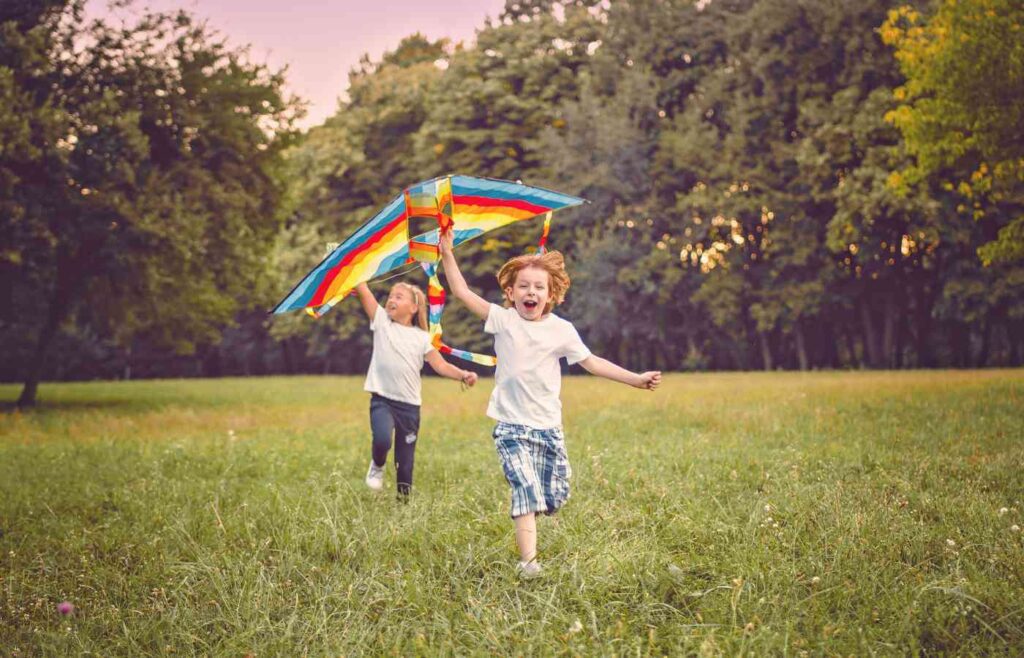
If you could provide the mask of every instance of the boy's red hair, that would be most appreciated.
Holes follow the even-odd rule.
[[[549,251],[542,254],[527,254],[512,258],[503,265],[499,271],[497,277],[501,289],[503,293],[509,288],[513,287],[519,272],[528,268],[536,268],[544,270],[549,276],[549,298],[544,310],[545,314],[550,313],[555,306],[563,302],[571,282],[565,268],[563,255],[557,251]],[[511,303],[506,295],[505,305],[510,307]]]

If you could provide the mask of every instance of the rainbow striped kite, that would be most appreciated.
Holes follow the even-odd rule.
[[[334,250],[301,281],[272,311],[275,315],[304,308],[312,317],[320,317],[347,295],[358,284],[386,274],[409,263],[419,262],[430,277],[430,326],[435,344],[442,352],[477,362],[493,364],[493,358],[450,349],[441,342],[440,317],[444,302],[444,292],[436,276],[436,264],[440,256],[438,247],[439,231],[453,228],[456,246],[496,228],[544,215],[545,219],[540,248],[544,248],[553,211],[585,203],[581,198],[509,181],[454,175],[418,183],[406,189]],[[410,224],[426,220],[438,226],[415,236],[411,235]]]

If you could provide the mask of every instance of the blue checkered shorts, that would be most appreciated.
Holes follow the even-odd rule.
[[[564,435],[561,428],[538,430],[522,425],[499,422],[493,432],[496,449],[507,481],[511,488],[511,514],[513,518],[533,512],[553,515],[570,496],[569,483],[572,473],[565,448]]]

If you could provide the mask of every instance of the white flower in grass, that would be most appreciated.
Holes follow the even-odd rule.
[[[568,631],[569,634],[574,634],[578,633],[582,631],[583,627],[582,623],[577,618],[570,627]]]
[[[1001,516],[1005,515],[1009,512],[1008,508],[1004,507],[1003,507],[998,510],[998,515]]]
[[[820,577],[816,576],[815,576],[811,578],[811,584],[816,585],[821,582],[820,581]]]
[[[1015,524],[1010,527],[1011,531],[1015,532],[1019,532],[1020,530],[1020,526],[1016,524]]]
[[[947,539],[946,542],[947,545],[952,548],[956,546],[956,542],[952,539]]]

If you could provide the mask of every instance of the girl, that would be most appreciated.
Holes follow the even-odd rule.
[[[505,476],[512,490],[511,511],[520,558],[517,568],[521,576],[530,578],[542,573],[536,558],[536,513],[554,514],[569,497],[570,467],[565,449],[561,412],[559,359],[565,357],[570,365],[577,363],[592,374],[652,391],[661,383],[661,372],[633,373],[589,352],[572,323],[550,312],[563,301],[570,284],[560,252],[514,257],[501,268],[497,278],[505,300],[505,308],[488,302],[468,288],[455,259],[450,231],[440,240],[444,269],[452,293],[486,323],[484,330],[494,335],[497,367],[487,415],[497,422],[493,436]]]
[[[446,361],[432,345],[427,329],[427,303],[422,289],[401,281],[392,287],[383,310],[365,283],[358,284],[356,291],[363,308],[370,320],[370,329],[374,332],[372,356],[363,390],[371,393],[370,416],[372,435],[372,456],[366,478],[366,485],[377,492],[383,488],[384,468],[393,437],[395,447],[394,460],[398,494],[404,499],[411,490],[415,451],[420,420],[421,390],[421,371],[425,360],[438,375],[461,381],[466,386],[473,386],[477,380],[476,373],[459,369]]]

